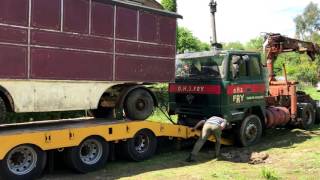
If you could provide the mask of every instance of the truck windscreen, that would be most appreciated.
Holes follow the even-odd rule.
[[[192,79],[203,79],[220,78],[224,77],[225,71],[224,64],[225,54],[218,54],[218,55],[206,57],[182,58],[176,60],[176,78],[178,79],[183,78],[183,79],[187,78]]]

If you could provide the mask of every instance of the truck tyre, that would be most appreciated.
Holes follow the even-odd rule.
[[[3,99],[0,97],[0,124],[2,124],[6,123],[6,119],[7,111],[6,105]]]
[[[316,113],[315,124],[320,124],[320,106],[319,108],[320,105],[319,104],[320,102],[317,102],[316,107]]]
[[[101,138],[95,137],[90,137],[81,142],[80,146],[72,147],[67,149],[65,154],[66,156],[67,165],[72,169],[79,173],[85,173],[93,171],[102,168],[105,164],[108,158],[109,152],[109,147],[108,143]]]
[[[124,103],[124,107],[125,113],[127,117],[128,118],[132,120],[144,120],[146,119],[152,114],[154,106],[154,102],[152,97],[150,93],[147,91],[143,89],[136,89],[129,93]]]
[[[262,126],[260,118],[256,115],[250,115],[246,117],[241,124],[241,126],[239,127],[237,136],[239,145],[244,147],[252,145],[256,143],[260,140],[262,133]]]
[[[150,130],[146,129],[142,129],[135,134],[134,137],[122,143],[122,151],[125,157],[130,160],[137,161],[142,161],[147,159],[153,156],[156,150],[157,144],[157,140],[155,136]]]
[[[313,104],[307,103],[305,104],[301,104],[300,109],[300,113],[299,113],[301,120],[300,124],[299,125],[301,129],[305,129],[306,130],[312,128],[315,122],[315,114],[314,109],[312,105]]]
[[[32,145],[19,145],[8,152],[8,153],[5,157],[0,163],[1,166],[0,175],[2,179],[7,179],[24,180],[35,179],[40,177],[42,173],[46,163],[46,153],[37,147],[36,147]]]

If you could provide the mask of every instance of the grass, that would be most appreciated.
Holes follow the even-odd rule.
[[[274,172],[276,171],[263,167],[261,173],[263,178],[265,178],[267,180],[278,180],[280,179],[276,173]]]

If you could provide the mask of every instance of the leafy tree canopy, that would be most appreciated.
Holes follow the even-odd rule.
[[[176,0],[161,0],[161,3],[164,8],[169,11],[173,12],[177,12],[177,4]]]
[[[294,20],[294,21],[296,25],[296,36],[299,38],[306,40],[315,40],[311,38],[319,38],[319,36],[318,32],[320,29],[320,10],[317,4],[312,2],[310,2],[304,10],[304,12],[300,15],[297,16]]]
[[[235,42],[223,43],[223,48],[226,50],[245,50],[245,46],[240,42],[238,41]]]
[[[177,49],[178,53],[183,53],[187,51],[201,51],[210,50],[210,45],[206,43],[202,42],[192,34],[192,32],[186,28],[182,27],[178,27],[177,40]]]

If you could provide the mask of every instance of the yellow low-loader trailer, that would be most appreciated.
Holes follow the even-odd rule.
[[[3,179],[34,179],[40,176],[49,159],[47,154],[49,150],[56,150],[61,151],[65,154],[66,164],[78,172],[85,173],[103,167],[108,159],[110,148],[112,143],[120,143],[121,147],[121,153],[126,157],[135,161],[141,161],[149,158],[155,153],[157,145],[157,137],[164,137],[182,139],[193,138],[199,136],[200,131],[192,131],[190,127],[185,126],[147,121],[131,121],[125,120],[121,121],[117,120],[91,119],[75,119],[71,120],[67,120],[47,121],[7,125],[0,126],[0,174]],[[231,145],[233,141],[222,138],[222,144]],[[214,137],[210,137],[209,141],[215,141]]]

